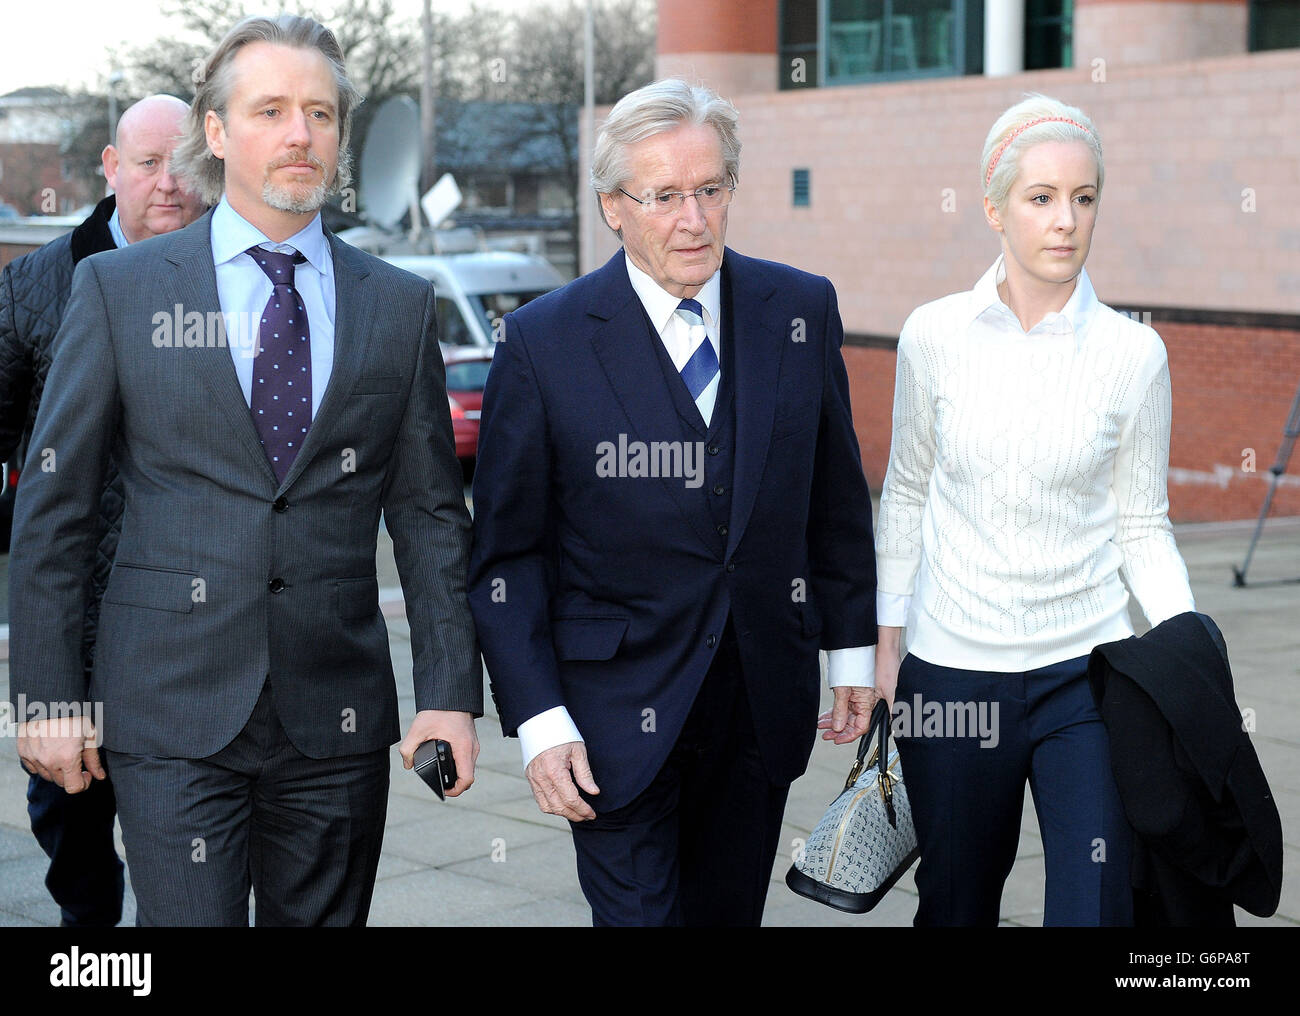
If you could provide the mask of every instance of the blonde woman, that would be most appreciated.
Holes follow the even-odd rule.
[[[1166,483],[1170,428],[1170,384],[1164,347],[1157,333],[1098,302],[1085,269],[1103,183],[1102,147],[1095,126],[1080,110],[1044,96],[1032,96],[1004,112],[987,135],[982,160],[985,216],[1002,252],[973,288],[924,305],[910,315],[900,335],[891,451],[879,515],[877,551],[880,608],[876,687],[895,703],[895,727],[920,844],[918,925],[997,925],[1003,886],[1017,851],[1026,781],[1038,815],[1046,867],[1044,925],[1123,925],[1131,923],[1130,834],[1111,775],[1107,738],[1086,682],[1087,657],[1095,645],[1133,635],[1122,574],[1152,626],[1195,605],[1168,519]],[[899,663],[904,628],[909,655]]]

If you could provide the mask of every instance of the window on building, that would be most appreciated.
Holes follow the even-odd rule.
[[[538,215],[539,207],[540,180],[536,175],[528,174],[518,174],[513,177],[513,203],[512,210],[515,215],[526,216]]]
[[[984,23],[985,0],[782,0],[780,7],[780,88],[789,89],[894,79],[983,73]],[[1073,32],[1074,0],[1025,0],[1025,69],[1073,67]],[[1257,6],[1300,7],[1300,0],[1253,0]]]
[[[779,18],[779,86],[782,90],[817,87],[819,72],[818,31],[818,0],[781,0]]]
[[[968,4],[962,0],[823,0],[824,84],[838,84],[884,78],[957,74],[964,70],[965,24]]]
[[[1024,64],[1026,70],[1073,67],[1072,37],[1074,0],[1026,0],[1025,16]]]
[[[805,207],[810,206],[810,170],[806,168],[795,168],[793,172],[793,182],[792,202],[794,207]]]
[[[571,214],[574,209],[574,195],[565,178],[559,177],[546,177],[541,180],[539,199],[539,207],[542,215],[562,215]]]
[[[468,211],[491,211],[508,212],[512,206],[512,182],[506,174],[483,173],[471,175],[465,193],[465,206]]]
[[[1251,0],[1249,16],[1249,50],[1254,51],[1300,47],[1300,0]]]
[[[977,73],[982,71],[983,0],[783,0],[780,13],[780,88],[787,89],[891,79]]]

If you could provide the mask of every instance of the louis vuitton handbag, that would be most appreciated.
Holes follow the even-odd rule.
[[[897,748],[889,744],[891,712],[884,698],[875,705],[867,731],[859,739],[857,758],[841,791],[810,835],[801,857],[790,867],[785,881],[793,892],[848,913],[866,913],[875,906],[916,861],[919,851]],[[869,757],[867,753],[873,741],[877,744]]]

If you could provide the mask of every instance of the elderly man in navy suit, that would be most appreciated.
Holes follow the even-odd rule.
[[[724,248],[728,209],[739,177],[736,108],[705,88],[665,79],[630,94],[615,105],[597,140],[591,176],[606,222],[622,239],[622,249],[600,269],[508,315],[485,392],[476,482],[470,599],[503,728],[521,738],[526,773],[541,810],[571,820],[579,879],[598,925],[759,925],[790,783],[804,771],[816,733],[820,648],[828,651],[837,732],[865,730],[874,693],[875,581],[870,502],[851,416],[836,296],[828,280]]]

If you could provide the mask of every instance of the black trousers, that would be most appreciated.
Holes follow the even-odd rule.
[[[297,752],[279,722],[269,683],[263,689],[247,725],[226,748],[204,759],[159,758],[109,751],[105,753],[114,784],[140,926],[248,926],[250,888],[255,899],[255,923],[259,926],[364,925],[368,914],[383,838],[389,780],[388,749],[340,758],[312,759]]]
[[[59,784],[31,775],[27,792],[28,810],[32,831],[51,862],[44,883],[61,910],[61,924],[72,927],[112,927],[121,919],[124,895],[124,867],[117,855],[113,836],[116,812],[115,796],[111,780],[93,780],[85,791],[70,796]]]
[[[595,926],[759,926],[779,841],[780,827],[789,786],[770,784],[760,758],[731,623],[671,753],[652,783],[629,804],[585,822],[572,823],[579,882],[592,909]]]
[[[1043,843],[1045,870],[1044,926],[1126,926],[1132,924],[1131,833],[1111,771],[1108,738],[1087,682],[1087,656],[1020,673],[977,672],[935,665],[909,654],[900,667],[895,703],[896,726],[905,706],[909,715],[897,742],[921,853],[916,879],[920,900],[914,923],[919,926],[997,926],[1002,890],[1016,858],[1026,783],[1032,793]],[[959,703],[975,706],[989,723],[974,731],[966,720],[948,730],[946,720],[927,727],[919,718],[937,705],[946,714]]]

